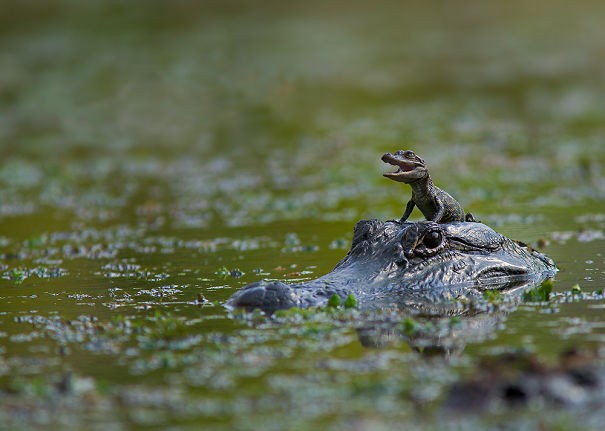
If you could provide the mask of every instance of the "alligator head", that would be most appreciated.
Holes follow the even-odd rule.
[[[383,176],[392,180],[409,184],[429,176],[428,168],[424,160],[410,150],[398,150],[394,154],[388,153],[384,154],[381,159],[384,162],[397,167],[396,172],[387,172],[383,174]]]
[[[400,223],[396,221],[362,220],[356,226],[350,251],[331,272],[315,280],[291,285],[276,281],[261,281],[249,285],[234,294],[226,304],[228,308],[243,307],[249,309],[258,308],[268,312],[295,307],[325,306],[331,296],[336,295],[343,301],[350,293],[356,297],[358,305],[363,308],[381,308],[387,306],[409,307],[415,304],[436,304],[481,295],[484,290],[493,289],[506,290],[539,282],[555,274],[556,267],[550,258],[500,234],[482,223],[457,222],[440,224],[429,221],[410,223]]]

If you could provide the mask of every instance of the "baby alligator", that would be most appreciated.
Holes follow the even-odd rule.
[[[387,153],[382,156],[382,161],[398,167],[397,171],[382,174],[392,180],[409,184],[412,188],[412,197],[408,202],[404,213],[400,221],[403,222],[407,220],[416,205],[428,220],[440,223],[463,221],[476,221],[470,213],[466,214],[459,202],[446,192],[433,184],[425,161],[410,150],[399,150],[393,154]]]

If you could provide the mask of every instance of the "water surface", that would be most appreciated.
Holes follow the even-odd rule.
[[[65,0],[47,3],[4,1],[0,10],[0,422],[7,429],[369,429],[442,429],[452,421],[440,412],[448,386],[472,374],[479,359],[508,350],[528,349],[548,364],[569,347],[595,350],[602,359],[604,346],[605,228],[605,95],[603,5],[597,1],[578,5],[538,0],[491,5],[480,2],[306,2],[302,4],[230,2],[145,2],[145,6],[110,1],[97,4]],[[551,302],[522,304],[478,317],[443,322],[440,353],[407,337],[384,333],[371,344],[358,331],[366,316],[354,310],[272,321],[262,316],[232,317],[221,304],[238,288],[264,277],[294,282],[324,275],[346,254],[356,220],[368,218],[390,219],[401,215],[410,190],[382,177],[381,153],[410,147],[427,159],[435,182],[458,198],[468,210],[501,233],[543,249],[559,266]],[[564,429],[579,420],[579,412],[538,407],[525,411],[462,418],[459,426],[478,429],[505,424]],[[603,417],[582,415],[585,429],[598,429]],[[400,323],[410,316],[381,316]],[[446,334],[460,324],[455,340]]]

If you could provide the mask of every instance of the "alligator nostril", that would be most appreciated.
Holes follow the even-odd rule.
[[[408,264],[408,260],[404,257],[403,256],[399,259],[395,260],[396,265],[400,267],[401,269],[405,269],[406,268]]]

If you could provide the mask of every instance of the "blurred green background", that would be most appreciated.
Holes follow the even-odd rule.
[[[429,161],[435,180],[476,210],[502,213],[502,205],[552,206],[603,199],[605,188],[600,167],[603,163],[605,32],[601,23],[605,7],[599,2],[518,1],[504,2],[368,2],[112,1],[6,1],[1,3],[0,74],[2,214],[29,212],[43,204],[64,211],[103,199],[122,218],[124,209],[152,195],[165,211],[174,210],[167,222],[202,225],[210,223],[243,225],[283,218],[326,217],[354,219],[364,215],[385,215],[399,208],[407,192],[381,178],[380,154],[399,148],[413,148]]]

